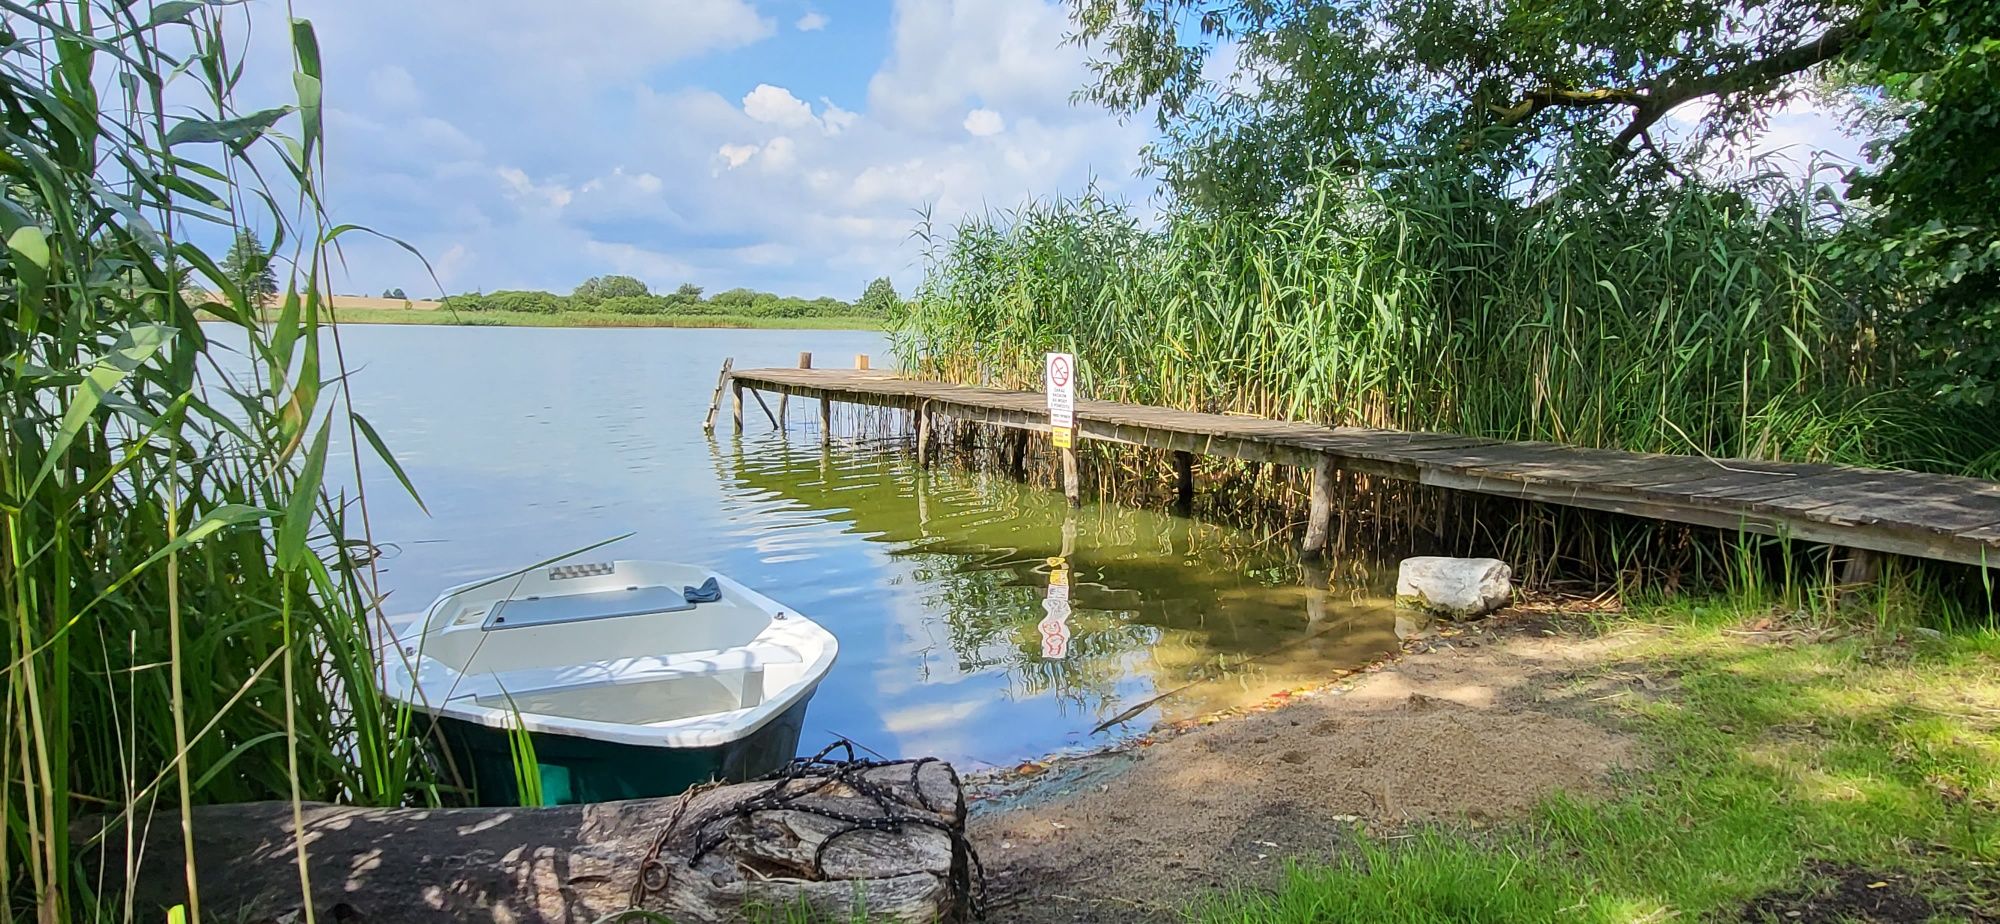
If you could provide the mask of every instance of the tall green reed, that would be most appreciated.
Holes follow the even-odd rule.
[[[290,21],[295,100],[250,112],[236,107],[242,52],[229,30],[250,15],[234,4],[0,0],[8,32],[0,46],[0,238],[0,309],[4,310],[0,446],[0,591],[5,598],[4,789],[0,888],[8,911],[54,922],[105,910],[100,889],[119,885],[151,815],[181,805],[256,799],[333,799],[386,805],[431,797],[407,716],[378,697],[369,621],[376,612],[362,494],[329,482],[330,445],[380,441],[352,409],[322,293],[340,228],[328,220],[321,197],[320,55],[310,23]],[[272,321],[259,322],[259,304],[186,237],[190,227],[238,227],[259,214],[275,234],[274,254],[294,271]],[[202,311],[236,332],[253,373],[246,381],[225,373],[186,291],[199,286],[220,295]],[[114,822],[85,858],[72,853],[70,822],[82,814],[109,815]]]
[[[1617,194],[1570,187],[1527,203],[1462,177],[1426,174],[1372,185],[1329,174],[1290,211],[1257,217],[1170,213],[1156,230],[1093,193],[972,217],[949,229],[919,228],[928,245],[926,274],[895,337],[902,362],[937,377],[1033,387],[1046,349],[1075,350],[1088,391],[1097,396],[1208,410],[1635,450],[1885,465],[1989,475],[2000,473],[2000,458],[1970,412],[1938,412],[1900,377],[1910,354],[1898,336],[1898,295],[1831,253],[1826,246],[1840,218],[1819,181],[1775,174]]]
[[[1329,173],[1280,214],[1223,215],[1171,210],[1154,224],[1092,192],[969,217],[949,228],[920,224],[927,272],[892,333],[900,363],[920,374],[955,381],[1037,389],[1046,350],[1075,351],[1088,395],[1208,411],[1641,451],[1889,466],[1993,477],[2000,474],[1988,413],[1939,407],[1905,378],[1915,351],[1901,334],[1906,294],[1832,248],[1845,216],[1819,175],[1764,173],[1639,190],[1608,190],[1589,174],[1550,175],[1528,201],[1469,176],[1425,171],[1367,182]],[[1339,547],[1365,530],[1378,552],[1394,547],[1506,554],[1533,584],[1555,579],[1672,588],[1704,574],[1710,531],[1445,492],[1355,475],[1341,476]],[[1301,476],[1263,477],[1256,466],[1210,462],[1205,480],[1278,510],[1297,510],[1305,493]],[[1099,462],[1162,482],[1163,460],[1117,447],[1097,447]]]

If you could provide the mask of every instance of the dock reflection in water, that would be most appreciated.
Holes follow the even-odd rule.
[[[1326,572],[1302,566],[1278,539],[1158,511],[1093,504],[1071,511],[1058,493],[1017,484],[1002,475],[952,468],[917,469],[906,452],[853,447],[819,448],[815,433],[789,441],[774,435],[715,444],[716,463],[737,540],[757,550],[761,573],[785,579],[764,589],[819,619],[842,640],[841,660],[813,703],[805,741],[840,733],[889,755],[934,754],[969,766],[1009,763],[1059,750],[1089,747],[1156,724],[1266,699],[1275,692],[1314,682],[1394,650],[1393,618],[1382,587],[1365,578],[1366,590],[1328,592]],[[1052,578],[1068,588],[1069,616],[1048,603]],[[1122,717],[1116,727],[1093,734],[1099,723]]]

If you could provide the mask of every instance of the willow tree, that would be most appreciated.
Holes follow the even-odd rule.
[[[1550,189],[1537,181],[1560,173],[1566,194],[1613,196],[1682,184],[1762,132],[1787,99],[1814,92],[1872,135],[1868,163],[1851,170],[1844,250],[1909,293],[1908,333],[1935,374],[1927,386],[1937,397],[1960,404],[1992,405],[2000,376],[2000,144],[2000,4],[1990,0],[1685,0],[1667,5],[1581,0],[1070,0],[1076,41],[1094,50],[1094,80],[1079,95],[1129,115],[1151,114],[1162,131],[1148,158],[1183,207],[1216,214],[1272,213],[1297,205],[1327,170],[1351,170],[1378,186],[1409,178],[1461,178],[1520,201],[1548,201]]]

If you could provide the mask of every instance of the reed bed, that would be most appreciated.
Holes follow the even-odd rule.
[[[140,915],[114,898],[142,837],[167,838],[184,805],[256,799],[333,800],[384,805],[436,798],[404,714],[386,708],[377,695],[368,623],[376,610],[362,496],[329,471],[330,444],[380,444],[347,403],[338,343],[320,293],[338,235],[320,200],[319,59],[310,23],[289,22],[298,97],[268,110],[239,110],[234,99],[241,52],[225,27],[248,27],[241,6],[1,0],[11,40],[0,45],[0,168],[8,192],[0,218],[5,359],[0,365],[0,503],[6,722],[0,734],[5,842],[0,881],[9,915],[51,921]],[[296,273],[276,318],[261,323],[226,271],[185,237],[188,227],[238,226],[255,214],[281,233],[271,255]],[[253,377],[242,382],[221,372],[212,343],[183,292],[195,285],[224,294],[204,309],[236,325]],[[70,824],[84,814],[110,817],[109,835],[73,851]],[[198,894],[184,908],[188,920],[200,919]]]
[[[919,228],[928,245],[926,276],[894,334],[903,365],[948,380],[1038,388],[1043,352],[1068,349],[1079,354],[1083,387],[1093,396],[1213,411],[1635,450],[1894,466],[1992,477],[2000,460],[1974,410],[1941,410],[1900,376],[1912,354],[1898,338],[1899,293],[1828,251],[1842,217],[1817,183],[1778,174],[1622,195],[1549,195],[1526,204],[1461,178],[1427,176],[1371,187],[1329,174],[1296,208],[1278,215],[1219,216],[1174,212],[1156,230],[1097,194],[1029,203],[1013,211],[974,216],[950,229]]]
[[[1616,193],[1551,176],[1529,202],[1463,177],[1421,174],[1368,184],[1329,174],[1281,214],[1234,217],[1172,210],[1155,226],[1093,192],[971,217],[951,228],[920,226],[927,274],[892,332],[901,365],[929,378],[1038,389],[1045,351],[1076,352],[1086,395],[1206,411],[1643,451],[1884,466],[1987,477],[2000,475],[1989,411],[1943,405],[1905,379],[1915,352],[1898,330],[1908,300],[1895,281],[1859,269],[1832,248],[1846,216],[1820,181],[1773,173]],[[1726,580],[1737,565],[1712,531],[1446,492],[1358,475],[1342,476],[1338,543],[1376,555],[1414,549],[1506,555],[1530,581],[1665,586]],[[1301,514],[1307,489],[1302,474],[1210,459],[1201,466],[1206,500],[1237,516],[1255,506]],[[1086,479],[1170,485],[1165,455],[1126,447],[1089,447]],[[1781,563],[1825,572],[1824,549]]]

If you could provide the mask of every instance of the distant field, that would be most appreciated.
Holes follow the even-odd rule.
[[[457,312],[436,310],[437,303],[413,303],[431,305],[429,309],[379,308],[348,305],[349,301],[385,301],[378,299],[351,300],[339,298],[335,313],[337,322],[353,324],[415,324],[461,326],[737,328],[783,329],[880,329],[878,319],[857,317],[778,318],[734,316],[681,316],[606,314],[575,312],[548,314],[497,311]]]
[[[338,295],[332,297],[333,306],[338,310],[349,309],[378,309],[428,311],[438,309],[442,303],[433,300],[401,299]]]
[[[570,311],[551,313],[504,311],[444,311],[440,302],[428,300],[405,300],[339,295],[332,297],[336,321],[353,324],[410,324],[460,326],[740,328],[775,329],[869,330],[881,328],[879,319],[864,317],[818,317],[786,318],[733,315],[668,315],[603,313]],[[278,308],[268,305],[264,310],[267,318],[275,317]]]

